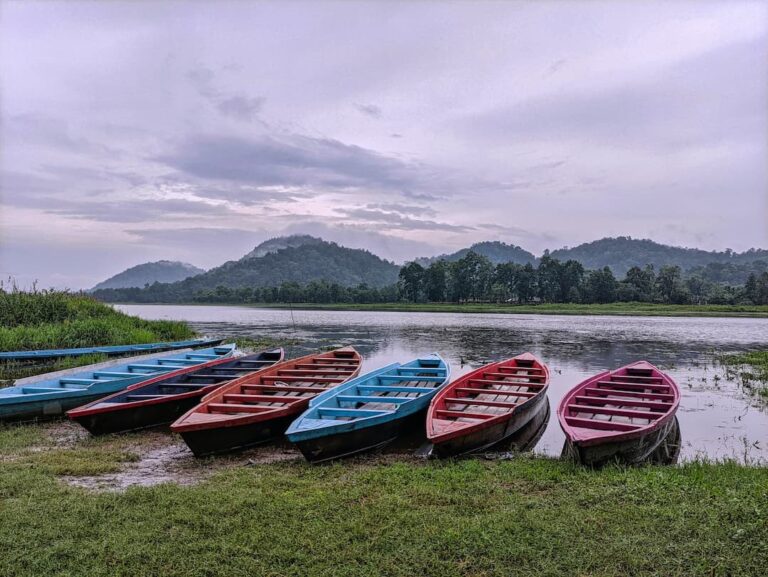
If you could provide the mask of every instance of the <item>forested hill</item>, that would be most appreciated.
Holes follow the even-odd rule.
[[[384,260],[365,250],[345,248],[325,240],[297,246],[291,246],[256,257],[250,257],[228,262],[205,273],[176,283],[154,285],[141,292],[147,294],[129,294],[122,291],[97,291],[95,297],[108,301],[133,300],[137,299],[150,301],[153,296],[160,302],[169,302],[190,299],[198,293],[214,290],[218,287],[236,288],[247,287],[275,287],[287,282],[305,284],[314,281],[326,281],[343,286],[355,286],[363,284],[373,287],[392,285],[397,282],[400,267]]]
[[[441,260],[452,262],[458,261],[465,256],[471,251],[487,258],[494,264],[498,264],[510,262],[517,264],[535,264],[537,259],[533,254],[518,246],[496,241],[487,241],[474,244],[468,248],[462,249],[456,252],[433,257],[426,257],[415,259],[415,261],[423,266],[428,266],[432,263]]]
[[[130,268],[96,285],[92,290],[115,288],[142,287],[156,282],[167,283],[179,281],[205,272],[204,270],[190,264],[179,262],[163,260],[155,262],[145,263]]]
[[[741,253],[726,251],[721,252],[677,247],[660,244],[646,239],[633,239],[629,237],[603,238],[602,239],[570,248],[559,249],[551,252],[550,256],[562,261],[575,260],[581,263],[587,269],[600,269],[606,266],[610,267],[616,276],[622,276],[633,266],[643,267],[649,263],[657,269],[665,265],[678,266],[684,271],[717,263],[737,265],[751,263],[757,260],[768,260],[768,250],[754,249]]]

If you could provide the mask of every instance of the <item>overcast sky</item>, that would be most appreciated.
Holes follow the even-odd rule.
[[[132,265],[159,259],[181,260],[206,268],[237,258],[268,237],[306,232],[397,260],[451,251],[481,240],[503,240],[536,253],[607,236],[626,235],[709,249],[768,247],[768,3],[762,2],[325,2],[4,2],[0,2],[0,193],[0,274],[49,286],[87,287]]]

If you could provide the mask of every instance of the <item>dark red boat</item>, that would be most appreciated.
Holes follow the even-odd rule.
[[[459,378],[440,391],[431,402],[427,415],[427,437],[433,445],[432,454],[441,457],[456,456],[484,450],[511,438],[515,433],[527,425],[547,404],[549,373],[547,366],[529,352],[513,358],[484,366]]]
[[[176,372],[170,375],[161,375],[134,385],[124,390],[69,411],[67,416],[81,425],[94,435],[123,432],[170,424],[187,411],[198,404],[202,397],[235,378],[252,374],[283,360],[285,352],[280,348],[249,355],[217,360],[184,372]]]
[[[310,400],[317,395],[356,376],[361,368],[362,358],[355,349],[348,347],[323,353],[319,353],[280,363],[264,371],[231,382],[203,398],[200,404],[178,419],[171,427],[172,431],[179,433],[196,456],[224,453],[260,444],[282,436],[292,421],[307,408]]]
[[[558,417],[566,438],[563,454],[589,466],[598,466],[610,462],[618,462],[626,464],[639,464],[649,461],[670,435],[674,435],[676,424],[675,416],[680,400],[680,392],[673,379],[646,361],[639,361],[616,370],[601,373],[584,381],[566,394],[558,408]]]

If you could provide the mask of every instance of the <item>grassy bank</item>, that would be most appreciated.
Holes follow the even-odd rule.
[[[173,321],[147,321],[121,313],[108,306],[85,295],[51,291],[0,293],[0,350],[31,350],[146,343],[190,338],[194,334],[185,323]]]
[[[402,303],[354,304],[327,304],[301,303],[290,305],[284,304],[265,303],[244,305],[267,308],[288,308],[314,310],[349,310],[372,311],[423,312],[520,314],[594,315],[640,316],[741,317],[768,317],[768,305],[671,305],[647,303],[573,304],[549,304],[527,305],[473,303],[465,304],[439,303],[424,304]]]
[[[61,476],[103,474],[131,466],[139,457],[126,443],[138,435],[82,440],[63,448],[43,427],[24,426],[0,429],[0,574],[11,576],[62,575],[147,576],[314,575],[333,576],[598,575],[683,575],[687,576],[764,575],[768,569],[768,470],[727,464],[691,464],[680,467],[588,471],[556,460],[525,457],[511,461],[419,462],[382,457],[357,460],[333,466],[310,467],[299,460],[226,469],[193,487],[170,485],[130,489],[123,493],[96,493],[64,485]],[[217,460],[207,460],[202,467],[212,468]]]
[[[148,321],[124,314],[86,295],[58,291],[0,292],[0,351],[32,350],[146,343],[187,339],[195,334],[184,322],[168,321]],[[82,357],[77,359],[65,359],[46,366],[45,370],[54,370],[98,362],[100,358]],[[0,379],[24,376],[29,372],[23,365],[5,363],[0,366]]]
[[[725,365],[727,376],[733,379],[738,379],[744,387],[758,396],[767,403],[768,401],[768,351],[756,351],[742,354],[725,356],[720,361]]]

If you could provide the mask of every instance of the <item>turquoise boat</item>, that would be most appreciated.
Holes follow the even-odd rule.
[[[103,354],[109,356],[117,356],[135,353],[148,353],[159,352],[189,348],[212,347],[221,343],[223,339],[194,339],[181,341],[126,345],[103,346],[63,349],[53,349],[20,351],[0,352],[0,361],[31,361],[44,360],[92,354]]]
[[[307,410],[292,423],[286,432],[287,438],[298,447],[308,461],[315,463],[336,459],[383,447],[414,426],[424,428],[424,416],[432,398],[448,381],[450,376],[450,367],[437,353],[412,360],[406,364],[395,363],[358,377],[325,392],[312,399]]]
[[[135,358],[132,362],[99,367],[64,375],[57,374],[49,379],[44,379],[11,387],[0,389],[0,421],[11,421],[41,419],[58,416],[70,409],[75,408],[163,373],[169,374],[175,371],[190,370],[232,355],[237,347],[233,344],[226,345],[150,358]]]

